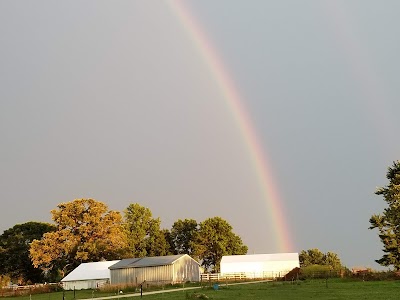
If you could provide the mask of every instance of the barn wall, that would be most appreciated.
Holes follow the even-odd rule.
[[[185,256],[180,259],[174,263],[174,282],[188,282],[186,281],[196,282],[200,281],[200,269],[198,263],[188,256]]]
[[[71,281],[67,281],[63,282],[63,288],[66,290],[74,290],[91,289],[95,289],[109,282],[109,279],[98,279],[94,280],[87,280]]]
[[[129,268],[110,270],[111,276],[111,284],[133,284],[138,285],[145,281],[152,282],[173,282],[173,265],[168,265],[166,266],[143,267],[141,268]]]
[[[184,256],[172,265],[159,266],[135,268],[112,269],[110,270],[111,278],[111,284],[129,284],[138,285],[145,281],[150,282],[169,283],[173,283],[191,281],[195,282],[200,281],[200,270],[197,262],[188,256]]]

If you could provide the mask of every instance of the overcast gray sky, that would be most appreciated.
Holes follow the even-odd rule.
[[[107,203],[110,208],[121,211],[131,203],[138,203],[151,209],[155,217],[160,217],[163,228],[169,228],[176,219],[193,218],[200,222],[209,217],[220,216],[228,221],[249,247],[249,253],[272,253],[278,250],[263,196],[243,138],[209,67],[201,56],[185,26],[165,1],[0,1],[0,200],[0,231],[27,221],[50,221],[50,211],[59,203],[89,197]],[[377,232],[368,230],[370,215],[383,211],[384,201],[374,194],[375,188],[386,184],[385,173],[392,161],[399,159],[400,141],[397,137],[400,121],[396,114],[400,107],[399,61],[400,35],[400,1],[306,1],[264,1],[201,0],[185,2],[192,16],[202,28],[209,42],[219,54],[247,109],[264,151],[271,165],[270,171],[276,183],[296,251],[312,248],[336,252],[348,267],[359,265],[378,268],[375,262],[382,254]]]

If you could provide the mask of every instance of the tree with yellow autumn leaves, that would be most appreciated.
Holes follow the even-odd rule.
[[[108,210],[107,204],[91,199],[77,199],[73,201],[59,204],[56,209],[51,211],[52,219],[57,227],[56,231],[45,233],[40,240],[34,240],[31,244],[30,251],[30,256],[33,264],[36,268],[40,268],[45,272],[50,272],[56,269],[61,271],[61,276],[73,269],[82,262],[118,259],[123,258],[128,248],[128,244],[127,235],[122,225],[123,221],[120,212]]]

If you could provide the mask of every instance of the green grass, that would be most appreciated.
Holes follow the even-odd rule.
[[[280,282],[259,283],[255,283],[240,285],[230,285],[220,284],[219,289],[215,290],[209,287],[200,289],[185,291],[178,291],[153,295],[144,295],[143,299],[151,300],[194,299],[206,299],[205,296],[209,299],[222,300],[239,300],[243,299],[260,300],[282,300],[291,299],[301,300],[306,299],[329,300],[390,300],[399,299],[400,293],[400,281],[352,281],[336,279],[329,279],[327,283],[324,279],[319,280],[308,280],[293,284]],[[12,297],[2,298],[5,300],[63,300],[63,292],[54,292],[56,293],[42,294],[20,297]],[[79,299],[114,295],[117,293],[103,293],[88,291],[76,291],[76,298]],[[66,300],[73,300],[73,292],[69,291],[64,294]],[[140,297],[119,298],[123,300],[140,299]]]
[[[280,283],[265,283],[244,285],[230,286],[226,287],[222,285],[219,290],[207,289],[197,290],[186,292],[178,292],[169,294],[153,295],[142,297],[148,300],[162,299],[166,300],[173,299],[203,299],[198,296],[205,295],[208,299],[235,300],[247,299],[256,300],[294,300],[292,299],[301,300],[306,299],[329,300],[392,300],[399,299],[400,293],[400,281],[379,281],[372,282],[352,281],[330,280],[326,286],[326,280],[300,282],[299,284]]]
[[[61,292],[63,291],[49,293],[35,294],[22,296],[4,297],[0,298],[2,300],[62,300],[87,299],[99,297],[113,296],[117,294],[116,292],[112,293],[113,292],[102,292],[90,290],[76,290],[74,295],[74,291],[69,291]]]

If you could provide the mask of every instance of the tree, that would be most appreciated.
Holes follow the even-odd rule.
[[[144,207],[137,203],[130,204],[124,212],[124,217],[125,227],[127,232],[129,244],[130,254],[135,257],[154,256],[166,255],[170,253],[170,248],[164,232],[160,228],[161,222],[159,218],[154,219],[149,208]]]
[[[180,219],[174,223],[171,230],[171,240],[174,254],[185,254],[192,255],[193,251],[194,251],[193,246],[194,240],[198,231],[198,225],[196,220],[192,219],[188,219],[182,220]]]
[[[223,255],[241,255],[247,253],[248,247],[244,245],[240,237],[232,232],[232,226],[225,220],[219,217],[212,217],[199,224],[199,229],[196,235],[194,246],[194,254],[205,268],[214,272],[219,272],[220,268],[220,262]]]
[[[0,237],[0,274],[7,274],[12,280],[23,284],[28,283],[34,283],[43,282],[44,278],[42,272],[39,270],[34,268],[30,259],[29,254],[30,243],[34,240],[42,237],[44,233],[50,232],[56,230],[55,226],[47,223],[35,222],[29,222],[22,224],[18,224],[9,229],[5,230],[3,234]]]
[[[149,256],[161,256],[168,255],[172,254],[170,246],[167,239],[167,234],[168,230],[161,230],[160,227],[160,223],[154,223],[153,227],[150,230],[149,236],[146,239],[146,255]]]
[[[164,236],[164,238],[167,244],[168,251],[168,255],[177,254],[174,251],[174,246],[173,241],[171,236],[171,232],[167,229],[163,229],[162,232]]]
[[[376,195],[383,196],[384,200],[387,204],[387,205],[382,214],[376,214],[372,215],[369,221],[371,226],[368,229],[373,229],[377,228],[379,233],[379,237],[383,245],[383,251],[385,254],[379,259],[375,261],[383,266],[393,266],[396,270],[400,270],[400,161],[395,161],[391,167],[389,167],[386,176],[390,183],[387,186],[378,188],[375,193]]]
[[[77,199],[73,201],[59,204],[56,209],[51,211],[53,221],[56,223],[57,231],[45,233],[41,240],[35,240],[31,243],[30,252],[31,259],[34,266],[41,269],[46,272],[57,268],[61,270],[62,276],[69,270],[73,269],[82,262],[99,261],[103,259],[118,259],[123,257],[127,247],[127,238],[122,226],[122,218],[119,212],[113,211],[109,211],[107,205],[93,199]]]
[[[336,253],[331,252],[327,252],[324,256],[324,261],[325,265],[327,265],[331,267],[332,269],[337,270],[341,268],[342,266],[341,260],[340,259]]]
[[[301,251],[299,256],[300,264],[303,268],[304,267],[312,265],[324,265],[324,255],[319,249],[315,248],[306,251],[304,250]]]
[[[332,252],[323,253],[319,249],[315,248],[307,250],[303,250],[300,252],[299,259],[301,268],[302,267],[307,267],[315,265],[329,266],[331,270],[332,269],[340,269],[342,265],[340,260],[337,254]]]

